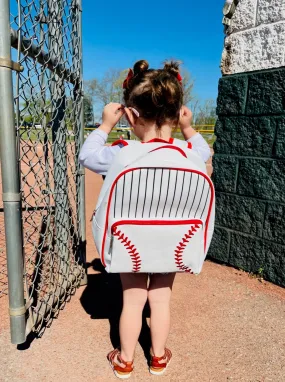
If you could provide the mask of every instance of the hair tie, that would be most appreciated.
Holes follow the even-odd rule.
[[[178,71],[177,75],[177,79],[181,84],[182,80],[182,77]]]
[[[131,69],[130,68],[127,76],[123,83],[123,89],[126,89],[128,85],[128,83],[134,76],[133,70]]]
[[[137,117],[138,119],[140,115],[139,113],[135,108],[131,107],[129,108]]]

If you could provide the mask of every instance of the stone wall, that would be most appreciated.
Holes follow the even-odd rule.
[[[227,33],[233,33],[227,37],[243,38],[246,24],[250,29],[251,37],[245,40],[245,47],[237,46],[237,50],[228,53],[231,70],[240,74],[224,75],[220,80],[217,110],[218,120],[215,130],[217,138],[214,148],[215,155],[213,160],[214,172],[213,178],[216,189],[216,228],[209,254],[213,258],[250,272],[262,274],[266,279],[285,287],[285,70],[283,61],[277,65],[277,61],[272,59],[271,64],[267,61],[266,70],[252,71],[257,67],[262,69],[265,67],[258,57],[246,59],[252,47],[259,44],[265,47],[262,54],[269,58],[269,52],[271,48],[279,53],[279,48],[275,45],[267,45],[266,34],[260,39],[260,33],[253,32],[264,27],[259,22],[274,22],[265,27],[272,31],[276,26],[275,20],[284,17],[285,0],[257,0],[242,0],[238,5]],[[285,43],[280,49],[283,60]],[[249,11],[253,9],[254,18]],[[277,70],[271,67],[280,66]],[[270,7],[274,3],[275,7]]]
[[[240,0],[232,17],[230,26],[227,29],[227,35],[225,41],[225,46],[222,58],[222,70],[223,74],[229,74],[246,72],[276,67],[285,66],[285,0]]]

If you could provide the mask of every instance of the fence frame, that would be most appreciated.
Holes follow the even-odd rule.
[[[11,58],[10,13],[10,0],[0,0],[0,104],[0,142],[3,198],[6,245],[6,250],[8,274],[9,308],[11,335],[11,341],[14,345],[25,342],[25,328],[26,322],[25,315],[26,311],[24,299],[23,268],[22,233],[21,220],[21,206],[20,183],[18,167],[18,159],[16,145],[16,135],[14,113],[14,104],[13,91],[12,72],[17,66],[12,63]]]
[[[0,148],[2,175],[2,186],[5,227],[6,249],[8,276],[9,306],[11,338],[12,344],[20,344],[25,342],[27,335],[31,332],[34,322],[34,317],[25,315],[29,307],[30,301],[25,302],[24,281],[24,258],[21,195],[21,175],[19,169],[19,160],[18,143],[15,125],[15,116],[12,71],[23,71],[19,64],[11,61],[11,47],[19,49],[43,66],[49,56],[49,69],[56,82],[59,75],[63,88],[65,80],[73,85],[77,95],[78,104],[81,104],[80,115],[76,120],[80,129],[76,141],[77,147],[80,149],[84,141],[84,116],[82,82],[82,0],[73,0],[71,11],[79,10],[77,27],[79,43],[76,58],[79,62],[76,72],[71,72],[60,60],[60,47],[52,44],[55,55],[44,52],[41,47],[31,43],[29,39],[22,37],[20,33],[10,28],[10,0],[0,0]],[[86,225],[85,202],[85,170],[79,163],[76,157],[76,176],[78,180],[78,200],[77,218],[79,222],[78,233],[80,244],[80,255],[85,265],[86,251]],[[63,135],[64,126],[62,121],[55,121],[53,128],[54,158],[61,158],[66,152],[66,147],[61,147],[62,136],[57,143],[57,135]],[[68,165],[64,163],[54,170],[58,172],[55,194],[60,192],[67,187],[62,176]],[[55,107],[62,95],[57,85],[53,90],[57,93],[54,100]],[[59,7],[59,1],[49,0],[50,7]],[[85,285],[88,280],[86,271],[80,285]],[[51,25],[50,35],[60,33],[58,28],[56,32]],[[62,212],[61,208],[62,204],[58,201],[59,217]],[[59,252],[66,252],[68,248],[58,248]],[[66,237],[66,228],[63,233]]]
[[[85,265],[86,263],[86,217],[85,194],[85,169],[79,162],[78,165],[79,189],[79,199],[80,197],[79,206],[80,235],[81,241],[81,254],[83,258]],[[82,0],[77,0],[77,5],[79,9],[80,14],[79,19],[79,29],[78,27],[80,42],[79,50],[79,54],[80,64],[79,69],[81,73],[81,99],[82,105],[80,115],[80,121],[81,129],[79,133],[79,144],[81,149],[85,140],[84,131],[85,126],[84,117],[84,111],[83,100],[84,96],[83,81],[83,53],[82,30]],[[85,269],[85,273],[84,277],[81,282],[81,285],[87,285],[87,269]]]

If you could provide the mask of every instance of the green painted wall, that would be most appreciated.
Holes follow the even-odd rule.
[[[244,270],[256,273],[262,268],[263,278],[285,287],[285,68],[253,73],[227,76],[220,79],[217,112],[219,118],[215,128],[217,140],[214,146],[215,155],[213,160],[214,172],[213,178],[216,190],[216,229],[209,253],[210,257]]]

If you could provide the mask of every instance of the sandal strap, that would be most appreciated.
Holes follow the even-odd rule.
[[[161,357],[152,356],[151,362],[153,367],[160,368],[165,368],[170,360],[172,356],[172,354],[170,350],[166,348],[165,347],[165,352],[163,356]],[[159,362],[163,360],[165,360],[165,362],[163,363]]]
[[[109,353],[108,358],[110,362],[112,362],[113,365],[115,370],[124,373],[129,373],[133,371],[133,361],[129,362],[123,360],[120,353],[119,349],[116,349]],[[115,359],[117,355],[117,360],[121,363],[125,365],[125,367],[122,367],[115,362]]]
[[[152,360],[151,366],[157,368],[165,368],[167,365],[167,363],[161,363],[154,360]]]

